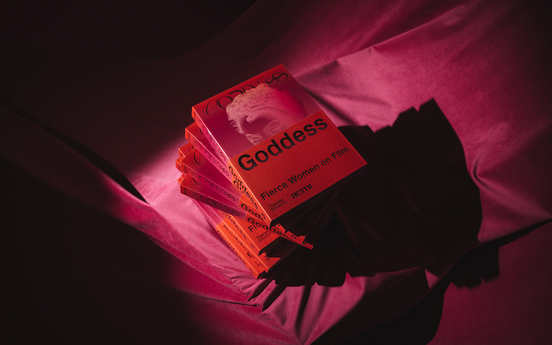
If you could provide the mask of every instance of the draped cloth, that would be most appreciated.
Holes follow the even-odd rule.
[[[461,259],[483,253],[498,255],[498,248],[508,242],[533,255],[516,256],[515,248],[505,252],[493,278],[510,282],[508,272],[521,272],[541,284],[534,290],[497,290],[512,301],[518,296],[535,298],[527,303],[510,302],[517,306],[552,302],[545,292],[551,284],[546,265],[552,260],[545,250],[552,217],[552,32],[545,1],[318,1],[258,1],[218,32],[198,43],[166,40],[157,44],[167,50],[113,48],[84,36],[56,39],[47,25],[15,20],[2,24],[0,146],[5,182],[7,232],[14,264],[15,320],[25,328],[30,316],[51,337],[78,343],[331,344],[350,339],[377,343],[397,337],[386,326],[419,307],[426,297],[439,291]],[[369,163],[365,171],[341,190],[338,207],[312,250],[300,248],[264,279],[255,280],[186,196],[180,195],[174,163],[178,148],[185,143],[184,130],[191,122],[191,106],[280,63],[285,65]],[[469,340],[501,337],[476,328],[460,298],[488,300],[474,289],[463,293],[450,286],[451,303],[440,308],[444,313],[441,328],[418,340],[444,344],[454,336]],[[505,332],[507,341],[541,342],[538,325],[552,316],[539,308],[527,311],[536,335]],[[455,310],[476,333],[472,338],[454,328]],[[198,12],[208,28],[212,20],[207,9]],[[190,37],[212,31],[194,26]],[[482,302],[481,310],[503,306]]]

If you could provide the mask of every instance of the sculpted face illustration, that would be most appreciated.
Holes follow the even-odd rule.
[[[306,117],[306,112],[301,102],[296,99],[287,92],[283,92],[273,88],[265,84],[259,84],[256,88],[248,90],[234,99],[232,103],[228,105],[226,109],[229,120],[239,133],[244,134],[251,144],[255,145],[265,140],[282,131],[297,122]]]

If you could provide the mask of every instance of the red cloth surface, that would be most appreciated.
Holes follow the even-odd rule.
[[[6,215],[13,266],[14,322],[32,338],[50,337],[70,343],[334,344],[342,342],[466,344],[545,343],[552,339],[546,325],[551,318],[549,233],[552,216],[552,29],[545,1],[417,1],[257,1],[238,16],[220,7],[185,7],[167,2],[155,6],[101,3],[96,7],[2,5],[0,149],[5,175]],[[191,123],[190,106],[282,62],[328,114],[370,164],[363,174],[344,187],[334,221],[324,230],[314,250],[300,249],[268,279],[255,280],[201,215],[193,203],[179,192],[174,164],[178,148],[185,143],[184,128]]]

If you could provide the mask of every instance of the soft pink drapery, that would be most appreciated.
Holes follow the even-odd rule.
[[[463,255],[480,246],[518,234],[552,219],[552,84],[552,43],[545,2],[451,1],[421,1],[407,2],[258,1],[215,37],[177,58],[149,61],[133,61],[127,56],[111,60],[107,48],[102,59],[55,45],[55,38],[18,34],[17,25],[3,26],[1,136],[0,154],[10,167],[6,175],[18,183],[9,212],[22,249],[18,250],[25,275],[54,329],[66,338],[86,343],[111,335],[118,340],[209,343],[334,343],[397,318],[423,299]],[[183,130],[191,121],[190,106],[278,63],[282,62],[374,165],[356,183],[345,188],[337,217],[315,252],[299,251],[273,279],[255,281],[209,226],[192,203],[178,192],[174,162],[177,148],[184,143]],[[524,266],[542,280],[537,291],[550,284],[546,268],[551,256],[542,255],[518,264],[509,262],[512,273]],[[529,241],[538,248],[550,238],[543,227],[519,245],[531,252]],[[434,342],[446,343],[453,327],[446,334],[438,332]],[[163,250],[136,236],[137,230],[145,234]],[[539,308],[535,320],[550,318]],[[500,271],[497,279],[508,279],[507,272]],[[537,298],[551,305],[548,295]],[[488,308],[502,308],[489,302]]]

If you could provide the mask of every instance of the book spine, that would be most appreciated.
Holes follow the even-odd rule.
[[[243,243],[231,230],[223,220],[219,227],[222,233],[226,238],[233,246],[244,258],[246,260],[256,269],[261,270],[266,272],[265,267],[258,259]]]
[[[205,217],[222,239],[228,246],[238,257],[242,261],[246,267],[252,274],[256,278],[260,278],[266,273],[263,265],[250,259],[249,255],[244,255],[242,251],[237,248],[235,244],[224,234],[223,230],[222,225],[224,218],[219,212],[208,206],[199,202],[194,201],[198,207]]]
[[[259,220],[249,216],[247,216],[245,220],[253,226],[266,230],[269,230],[277,235],[286,239],[287,240],[300,245],[309,249],[313,248],[312,244],[305,242],[305,236],[295,236],[292,232],[288,231],[280,224],[270,227],[265,223],[258,222]]]
[[[190,176],[196,181],[200,183],[224,198],[233,205],[237,205],[246,212],[264,221],[268,218],[265,213],[259,211],[255,206],[251,204],[250,199],[240,192],[232,183],[225,179],[201,153],[197,149],[192,149],[187,156],[180,159],[176,164],[180,171]]]
[[[186,137],[206,159],[225,177],[230,181],[240,194],[244,195],[256,211],[261,211],[257,203],[250,194],[248,188],[235,177],[227,166],[222,163],[208,148],[212,148],[211,141],[215,141],[213,137],[209,137],[213,140],[209,141],[197,122],[185,128]],[[262,211],[262,219],[266,220],[266,213]],[[206,148],[205,140],[210,147]],[[192,114],[195,114],[195,109],[193,109]],[[201,121],[199,116],[195,117]],[[230,163],[227,158],[226,162]]]
[[[181,159],[180,157],[176,159],[175,164],[176,168],[178,171],[182,172],[183,167],[182,164]]]
[[[232,182],[232,177],[227,169],[226,165],[217,157],[211,147],[207,145],[206,140],[202,134],[198,130],[197,123],[187,127],[185,131],[185,136],[188,141],[212,164],[228,181]]]
[[[237,219],[227,213],[221,212],[230,226],[237,231],[246,244],[253,250],[256,255],[260,255],[264,248],[268,246],[280,237],[269,230],[260,229],[248,223],[244,220]]]
[[[228,170],[232,177],[232,182],[244,196],[246,196],[250,202],[256,209],[261,211],[265,214],[267,213],[261,208],[259,203],[255,196],[252,194],[243,179],[237,172],[231,161],[228,161]],[[270,224],[268,220],[266,224]]]
[[[184,157],[193,149],[193,145],[192,144],[188,142],[188,143],[182,146],[178,149],[179,158]]]
[[[234,252],[256,279],[261,278],[266,272],[261,264],[248,257],[246,253],[244,256],[244,251],[237,247],[233,244],[229,237],[222,228],[224,225],[220,224],[214,228],[215,230],[224,241],[230,249]]]
[[[182,167],[183,169],[182,163],[182,159],[193,149],[193,145],[192,147],[191,143],[187,143],[179,148],[178,151],[178,157],[175,162],[175,163],[177,170],[182,172]]]
[[[314,247],[310,244],[305,242],[305,236],[297,236],[290,232],[285,230],[284,227],[279,224],[270,228],[264,223],[259,222],[258,218],[251,217],[250,215],[246,214],[245,221],[250,226],[261,232],[268,230],[276,235],[296,244],[298,244],[309,249]],[[209,204],[204,203],[200,200],[195,200],[199,206],[202,211],[207,215],[209,219],[213,220],[217,224],[221,222],[226,217],[232,215],[222,210],[226,215],[209,206]],[[179,183],[184,178],[183,176],[179,179]]]
[[[196,191],[188,187],[185,181],[187,176],[183,174],[178,180],[180,187],[181,193],[204,204],[231,214],[240,217],[245,217],[245,213],[241,210],[234,207],[229,206],[221,202],[203,194]]]
[[[190,176],[182,175],[178,180],[179,186],[180,184],[181,193],[190,197],[207,205],[230,214],[241,219],[247,219],[250,217],[255,217],[258,222],[264,222],[258,213],[253,213],[239,206],[240,204],[236,203],[232,204],[223,199],[214,192],[210,190],[191,178]]]
[[[216,140],[203,121],[194,108],[192,108],[192,117],[197,124],[199,129],[206,139],[211,145],[215,152],[218,158],[223,162],[228,162],[229,158],[224,151],[220,145]]]
[[[219,211],[208,206],[202,203],[195,200],[194,201],[195,203],[206,218],[213,227],[214,228],[220,224],[224,219],[225,218],[221,216]]]
[[[274,242],[274,245],[267,247],[264,253],[267,257],[277,257],[282,259],[282,260],[286,257],[292,252],[298,248],[300,248],[300,246],[290,241],[284,240],[280,238],[282,240]]]
[[[181,172],[189,175],[206,186],[228,199],[236,203],[242,196],[242,195],[232,183],[227,179],[196,149],[192,148],[186,157],[181,157],[179,165]]]
[[[225,231],[228,236],[227,238],[232,242],[233,242],[236,248],[237,249],[244,252],[247,258],[261,264],[266,273],[273,268],[279,260],[279,258],[267,258],[265,254],[258,255],[253,252],[246,244],[237,230],[225,219],[221,225],[221,230]]]
[[[176,162],[177,169],[183,174],[188,175],[205,186],[211,189],[229,201],[234,203],[238,203],[242,195],[236,195],[236,193],[233,193],[219,184],[216,183],[206,177],[205,174],[200,173],[195,170],[190,168],[182,158],[178,158]],[[233,185],[230,186],[233,187]]]

